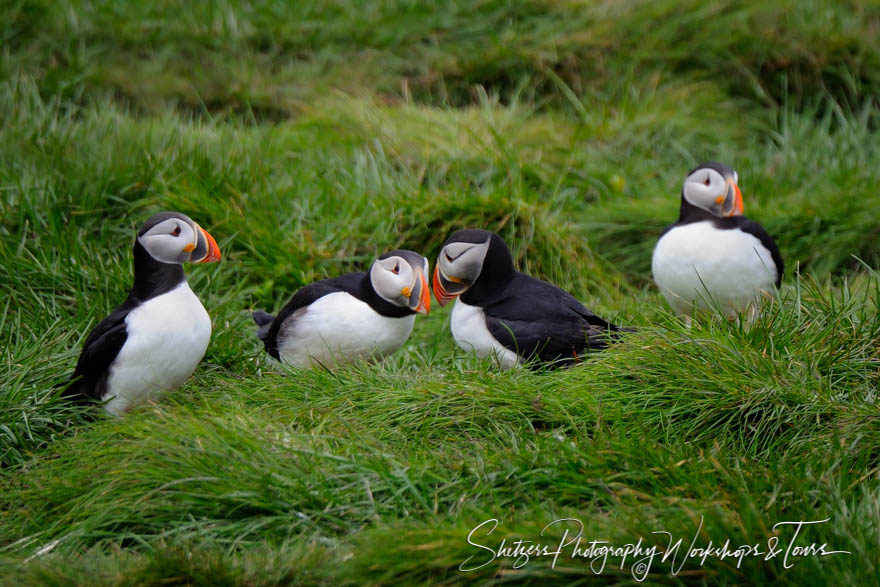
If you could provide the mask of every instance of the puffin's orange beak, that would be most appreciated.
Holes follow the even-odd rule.
[[[732,179],[728,179],[729,189],[733,191],[734,198],[733,207],[727,215],[732,216],[742,215],[744,213],[744,209],[741,192],[737,184]]]
[[[447,292],[442,283],[442,277],[440,276],[439,264],[435,265],[435,269],[433,277],[433,291],[438,303],[443,307],[457,296]]]
[[[430,309],[430,298],[431,300],[430,288],[426,276],[421,272],[419,272],[420,288],[420,293],[419,304],[416,310],[418,312],[429,313]]]
[[[213,237],[206,231],[202,227],[198,227],[204,237],[208,247],[208,252],[206,256],[198,262],[202,263],[207,262],[212,262],[221,260],[221,255],[219,247]]]
[[[427,279],[422,271],[417,271],[418,279],[418,283],[417,302],[412,306],[412,300],[410,306],[415,312],[428,314],[430,310],[430,291]]]
[[[744,214],[744,207],[741,192],[737,185],[734,182],[734,186],[736,194],[736,204],[735,208],[738,215]]]

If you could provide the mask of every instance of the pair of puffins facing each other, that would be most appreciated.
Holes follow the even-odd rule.
[[[211,319],[187,283],[181,263],[218,261],[221,255],[215,239],[186,215],[165,211],[150,218],[139,231],[134,246],[134,283],[127,299],[90,333],[64,394],[100,400],[109,414],[120,415],[182,385],[203,358],[211,335]],[[441,247],[433,275],[433,293],[442,306],[457,298],[451,317],[451,332],[458,346],[481,357],[492,357],[505,369],[521,364],[556,367],[572,364],[587,352],[604,348],[630,330],[603,320],[562,289],[515,270],[509,248],[499,235],[485,230],[470,229],[454,232]],[[352,273],[312,283],[297,291],[276,317],[258,310],[253,316],[267,354],[284,363],[301,367],[383,358],[404,344],[412,331],[416,314],[430,311],[428,259],[412,251],[394,250],[379,257],[367,272]],[[761,226],[745,217],[736,173],[726,165],[710,162],[698,166],[684,181],[679,219],[662,233],[653,254],[652,269],[657,285],[674,310],[683,316],[714,306],[731,315],[748,309],[780,283],[784,265],[775,243]]]

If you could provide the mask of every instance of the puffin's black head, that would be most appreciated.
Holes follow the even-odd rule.
[[[465,229],[453,233],[447,240],[442,247],[436,263],[433,279],[433,291],[439,303],[443,305],[467,291],[479,288],[487,294],[507,283],[513,277],[514,269],[511,254],[504,240],[498,235],[489,231],[477,229]]]
[[[706,162],[701,164],[689,173],[683,184],[682,193],[682,210],[686,203],[709,212],[714,215],[720,217],[743,215],[743,205],[741,193],[737,185],[738,179],[737,173],[731,168],[726,165],[716,162]]]
[[[428,260],[417,253],[407,250],[392,250],[379,257],[371,267],[369,275],[371,284],[375,292],[384,299],[398,306],[410,308],[413,312],[428,313],[430,309],[430,293],[426,276],[429,272]]]
[[[176,212],[160,212],[149,218],[138,232],[137,241],[151,257],[160,262],[172,264],[181,264],[185,262],[204,262],[219,261],[221,257],[218,245],[212,236],[186,215]]]

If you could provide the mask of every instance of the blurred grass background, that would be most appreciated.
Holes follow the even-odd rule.
[[[656,564],[651,581],[745,583],[780,581],[846,584],[875,581],[880,564],[880,421],[875,404],[880,373],[877,260],[880,247],[880,44],[880,4],[873,2],[465,2],[88,2],[5,1],[0,6],[0,364],[0,583],[453,583],[466,580],[560,583],[594,578],[583,561],[552,569],[539,559],[516,571],[507,560],[463,576],[457,566],[475,551],[464,539],[476,523],[497,516],[505,536],[535,538],[545,523],[567,515],[585,520],[587,536],[625,542],[661,529],[691,537],[702,514],[705,541],[750,543],[768,538],[777,520],[832,518],[807,537],[854,554],[805,559],[786,570],[778,559],[684,565],[691,575],[675,577]],[[638,336],[576,368],[560,373],[503,373],[454,349],[444,308],[420,318],[408,346],[380,365],[288,375],[264,362],[247,311],[279,308],[303,283],[367,266],[376,255],[399,245],[434,258],[447,233],[467,225],[497,230],[509,241],[519,268],[570,290],[597,313],[640,328]],[[180,209],[213,233],[225,255],[218,267],[188,267],[190,281],[214,320],[213,343],[193,379],[168,400],[118,421],[97,420],[57,400],[52,385],[67,378],[88,330],[123,299],[130,285],[132,236],[144,219],[159,209]],[[650,281],[650,255],[658,233],[677,216],[681,181],[692,166],[711,157],[737,168],[747,213],[776,237],[788,268],[781,294],[751,329],[708,318],[687,331],[671,315]],[[606,582],[627,582],[629,570],[608,569]]]

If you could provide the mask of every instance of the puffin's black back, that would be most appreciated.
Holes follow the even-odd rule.
[[[110,366],[127,339],[128,334],[126,329],[125,318],[134,306],[127,301],[112,312],[93,329],[86,340],[68,386],[61,395],[68,397],[90,397],[98,400],[104,395]]]
[[[612,333],[619,331],[618,327],[597,316],[567,292],[551,284],[522,273],[517,272],[499,297],[483,306],[487,327],[494,338],[507,348],[527,359],[535,358],[551,366],[561,366],[573,363],[590,350],[601,350],[616,338]]]

